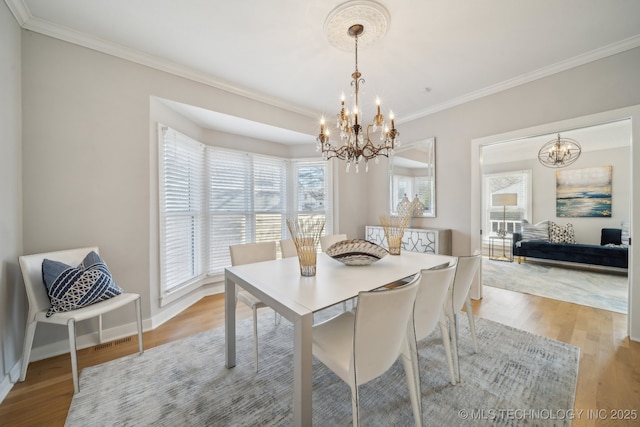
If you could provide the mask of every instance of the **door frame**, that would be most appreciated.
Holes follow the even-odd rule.
[[[634,165],[640,165],[640,150],[634,150],[634,141],[640,141],[640,105],[629,107],[573,118],[475,139],[471,140],[471,220],[470,224],[471,236],[471,251],[482,248],[481,228],[482,184],[482,148],[486,146],[569,129],[591,126],[618,120],[631,119],[631,141],[629,201],[630,211],[629,215],[631,244],[633,240],[633,223],[640,223],[640,197],[634,197],[634,183],[640,172],[634,174]],[[636,266],[640,272],[640,257],[636,257],[632,244],[629,247],[629,257],[628,280],[629,284],[628,321],[628,334],[633,341],[640,341],[640,284],[634,280],[634,271]],[[479,300],[482,296],[482,282],[481,271],[471,290],[471,297]]]

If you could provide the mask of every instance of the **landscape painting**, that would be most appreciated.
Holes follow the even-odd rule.
[[[556,175],[556,217],[611,217],[612,189],[612,166],[595,167],[571,170],[557,170]]]

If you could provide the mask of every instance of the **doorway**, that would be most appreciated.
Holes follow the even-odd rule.
[[[521,145],[539,138],[535,143],[539,149],[546,140],[541,142],[540,138],[544,139],[559,132],[567,132],[609,123],[627,120],[629,140],[640,139],[640,132],[630,126],[634,118],[640,122],[640,106],[628,108],[567,120],[473,140],[471,153],[472,181],[471,204],[472,208],[471,229],[479,231],[471,236],[472,250],[481,249],[485,235],[481,234],[483,229],[483,194],[482,175],[491,164],[490,153],[497,150],[505,152],[509,150],[523,151]],[[640,335],[640,312],[634,310],[640,303],[640,289],[634,293],[633,270],[634,263],[633,250],[629,247],[628,294],[629,331],[631,336]],[[631,224],[633,220],[633,171],[634,157],[639,156],[632,149],[633,142],[629,142],[630,152],[628,163],[629,172],[628,179],[629,184],[628,193],[618,197],[627,199],[629,208],[624,212],[617,215],[626,215]],[[548,177],[554,197],[546,201],[547,206],[537,206],[548,212],[555,203],[555,172]],[[482,298],[482,270],[479,279],[472,289],[472,298]],[[535,202],[533,215],[534,221],[540,216],[547,215],[536,210]],[[537,148],[534,159],[537,163]],[[585,151],[584,158],[588,159]],[[617,219],[612,217],[612,222]]]

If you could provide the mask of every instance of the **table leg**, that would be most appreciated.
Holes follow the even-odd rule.
[[[299,426],[311,426],[312,424],[312,327],[313,313],[308,313],[298,318],[294,323],[294,373],[293,396],[293,405],[294,425]]]
[[[235,290],[235,283],[233,282],[225,275],[225,357],[226,359],[225,366],[230,369],[236,365],[236,313]]]

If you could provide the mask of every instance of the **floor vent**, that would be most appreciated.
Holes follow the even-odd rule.
[[[96,351],[100,351],[111,347],[117,345],[129,342],[131,341],[131,337],[128,337],[116,340],[106,343],[95,346],[94,349]]]

